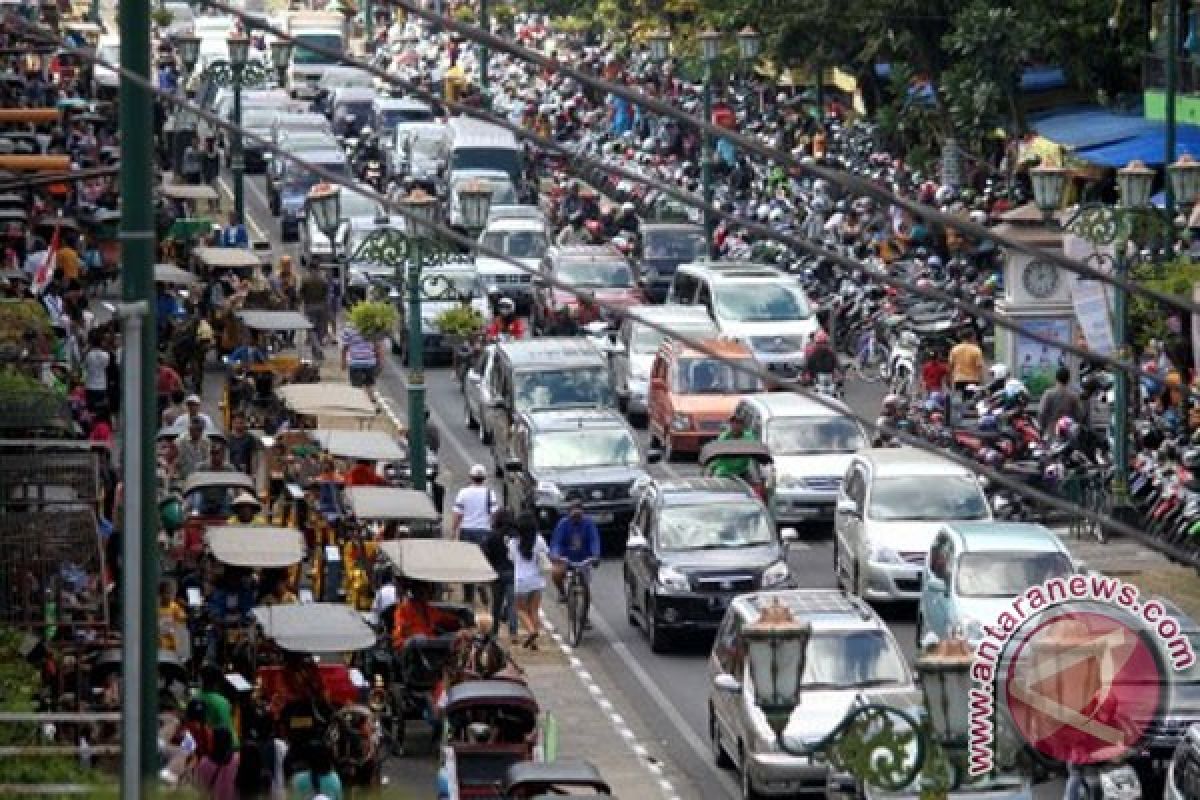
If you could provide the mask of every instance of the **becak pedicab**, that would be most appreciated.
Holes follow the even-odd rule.
[[[516,763],[509,768],[504,780],[502,796],[507,800],[534,800],[545,797],[572,796],[611,796],[611,788],[593,764],[583,760],[556,760],[552,762],[529,761]]]
[[[256,488],[252,477],[240,472],[217,472],[197,471],[190,476],[184,484],[181,494],[183,508],[187,516],[183,524],[181,536],[171,544],[170,551],[175,560],[187,567],[196,567],[204,550],[206,530],[211,526],[224,525],[233,513],[233,499],[242,493],[254,494]]]
[[[310,360],[299,355],[304,350],[303,339],[313,326],[304,315],[293,311],[240,310],[227,319],[227,334],[231,332],[240,344],[223,357],[229,370],[222,400],[222,408],[227,428],[231,426],[232,416],[239,412],[245,415],[250,428],[274,433],[282,418],[283,407],[273,393],[277,387],[293,382],[314,383],[319,380],[319,373]]]
[[[532,691],[525,684],[504,680],[479,680],[460,683],[448,689],[445,704],[445,734],[442,749],[442,768],[439,774],[439,798],[446,800],[504,800],[503,786],[510,769],[517,763],[533,761],[540,746],[540,709]]]
[[[495,673],[507,666],[507,660],[494,657],[494,649],[484,640],[466,633],[476,626],[471,606],[442,601],[447,584],[493,583],[497,575],[475,542],[440,539],[404,539],[379,542],[379,555],[399,582],[398,604],[380,613],[379,623],[384,632],[391,632],[392,650],[378,658],[372,668],[390,684],[391,713],[388,727],[394,752],[403,752],[408,720],[425,720],[432,728],[431,746],[436,746],[441,723],[438,701],[444,692],[450,667],[450,679],[458,679],[467,672],[461,665],[484,661],[478,654],[487,649],[490,663],[480,664],[479,672]]]
[[[253,646],[251,610],[266,599],[262,596],[276,588],[281,576],[293,591],[299,588],[300,566],[308,550],[301,532],[289,528],[255,525],[220,525],[208,528],[205,535],[207,558],[202,575],[195,573],[182,581],[184,589],[211,586],[204,620],[193,608],[189,621],[194,652],[211,663],[240,665],[247,671],[253,663],[253,653],[248,648]]]
[[[358,669],[352,668],[353,657],[376,645],[376,634],[359,613],[342,604],[314,603],[299,605],[260,606],[252,612],[263,638],[259,651],[260,662],[253,676],[255,701],[261,713],[269,714],[290,746],[284,769],[291,773],[299,770],[305,747],[316,738],[324,742],[333,753],[335,766],[342,780],[350,786],[377,786],[386,749],[381,747],[380,723],[366,702],[369,686]]]

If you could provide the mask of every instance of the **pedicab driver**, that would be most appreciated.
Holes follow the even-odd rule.
[[[461,627],[461,619],[455,615],[432,605],[430,601],[434,595],[434,585],[426,582],[409,581],[407,596],[396,609],[394,617],[392,638],[394,650],[398,653],[402,652],[407,642],[417,637],[431,637],[458,631]]]

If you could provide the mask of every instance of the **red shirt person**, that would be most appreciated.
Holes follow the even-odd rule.
[[[360,486],[383,486],[387,485],[386,479],[379,475],[373,464],[370,460],[358,460],[355,464],[344,476],[344,483],[345,487]]]

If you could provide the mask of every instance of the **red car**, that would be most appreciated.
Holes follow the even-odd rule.
[[[582,325],[601,319],[612,319],[613,313],[603,308],[623,309],[644,304],[647,299],[635,280],[634,271],[625,256],[613,247],[605,245],[569,245],[550,248],[542,262],[541,271],[544,279],[536,291],[532,315],[535,332],[554,332],[557,320],[568,310],[577,324]],[[591,293],[598,302],[594,304],[585,303],[579,295],[555,287],[551,282],[558,282]]]

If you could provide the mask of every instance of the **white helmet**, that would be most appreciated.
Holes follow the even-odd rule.
[[[373,133],[373,129],[369,126],[364,126],[361,130],[361,136],[364,138],[369,138]]]
[[[784,216],[783,210],[779,208],[775,208],[770,211],[769,218],[771,222],[777,222],[782,220]]]
[[[1005,381],[1008,379],[1010,373],[1007,365],[1003,363],[994,363],[989,369],[989,376],[990,382]]]
[[[497,309],[502,313],[508,312],[509,313],[515,312],[515,302],[510,298],[506,296],[500,298],[497,302]]]
[[[770,206],[764,203],[758,207],[756,216],[762,221],[766,221],[769,217],[771,210]]]

